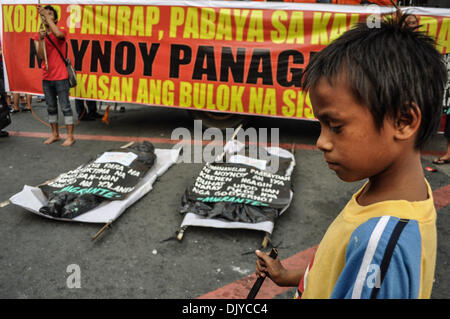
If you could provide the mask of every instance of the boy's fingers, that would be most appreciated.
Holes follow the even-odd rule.
[[[268,256],[267,254],[259,250],[256,250],[255,253],[257,256],[258,257],[264,261],[266,261],[266,259]]]
[[[266,266],[265,265],[264,263],[261,259],[257,259],[256,262],[256,264],[258,268],[262,268]]]
[[[257,256],[261,261],[264,265],[270,265],[270,264],[273,260],[269,255],[269,253],[265,253],[259,250],[256,250],[255,253]]]
[[[259,259],[256,264],[256,272],[259,273],[263,273],[267,271],[267,270],[266,266],[262,264],[259,261],[258,263]]]

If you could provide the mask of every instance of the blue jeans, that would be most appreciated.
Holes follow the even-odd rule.
[[[61,110],[64,116],[64,121],[66,125],[73,125],[74,121],[73,118],[73,114],[70,103],[69,98],[69,92],[70,88],[69,83],[67,79],[63,80],[57,80],[53,81],[43,80],[43,90],[45,97],[49,119],[49,123],[58,123],[58,101],[61,108]]]

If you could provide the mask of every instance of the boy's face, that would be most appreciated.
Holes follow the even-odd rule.
[[[369,109],[357,101],[344,80],[336,80],[332,87],[324,76],[310,91],[310,96],[315,116],[321,122],[321,133],[317,141],[317,147],[324,153],[324,157],[330,169],[336,172],[339,178],[348,182],[360,180],[374,176],[386,170],[393,161],[395,152],[394,146],[393,127],[390,121],[385,120],[383,126],[380,130],[377,129]]]

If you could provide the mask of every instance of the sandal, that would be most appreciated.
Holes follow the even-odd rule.
[[[31,109],[25,108],[21,110],[23,111],[21,112],[31,112]]]
[[[437,158],[433,160],[433,164],[440,165],[446,164],[450,163],[450,159],[445,159]]]
[[[14,109],[10,110],[10,113],[17,113],[21,111],[19,110]]]

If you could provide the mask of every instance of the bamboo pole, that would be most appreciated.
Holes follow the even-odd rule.
[[[240,124],[235,130],[229,141],[233,141],[236,137],[239,131],[242,127],[244,125]],[[220,157],[220,160],[222,160],[225,155],[225,151],[224,149]]]
[[[113,221],[110,221],[104,225],[92,238],[92,240],[96,240],[107,228],[110,228]]]
[[[42,42],[44,54],[44,58],[46,67],[46,71],[48,71],[48,62],[46,50],[45,39]],[[46,33],[47,33],[47,31],[44,22],[43,24],[43,19],[42,15],[40,15],[41,19],[41,24],[40,29],[43,26]],[[38,0],[38,4],[40,7],[40,0]]]

